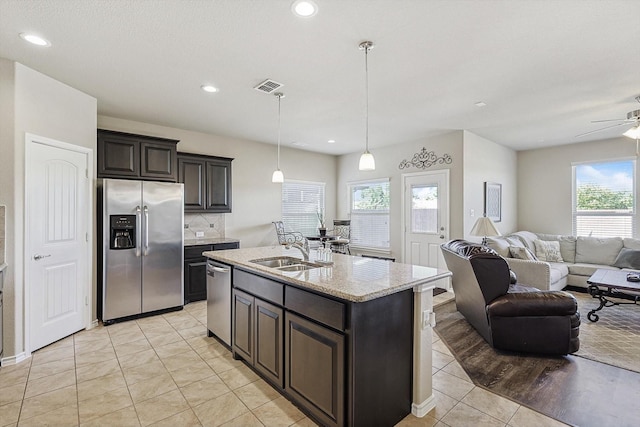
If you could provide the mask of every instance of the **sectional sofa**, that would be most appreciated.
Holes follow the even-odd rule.
[[[487,238],[488,245],[506,259],[511,269],[517,276],[518,282],[544,290],[561,290],[567,286],[588,287],[587,280],[598,268],[640,270],[640,239],[612,237],[608,238],[544,234],[525,231],[519,231],[506,236]]]

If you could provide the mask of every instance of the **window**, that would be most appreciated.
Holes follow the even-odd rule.
[[[634,237],[635,230],[635,160],[620,160],[608,162],[577,164],[573,166],[574,183],[573,188],[573,232],[575,236],[620,237]]]
[[[350,200],[351,240],[351,245],[368,248],[386,250],[390,249],[389,224],[389,208],[390,204],[389,183],[388,179],[353,183],[349,184]]]
[[[318,234],[319,221],[318,216],[318,212],[324,213],[325,203],[325,183],[314,182],[294,181],[285,180],[282,186],[282,220],[287,230],[300,232],[305,236]]]
[[[417,233],[434,234],[438,233],[439,226],[438,221],[438,183],[431,184],[411,185],[411,192],[412,201],[411,206],[411,233]]]

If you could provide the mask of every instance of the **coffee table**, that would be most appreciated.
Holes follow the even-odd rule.
[[[602,269],[598,269],[587,281],[589,285],[589,292],[593,298],[599,299],[600,305],[588,313],[587,317],[591,322],[596,322],[600,319],[596,312],[606,307],[627,304],[637,304],[640,299],[640,282],[632,282],[627,280],[627,275],[631,271]],[[613,301],[608,298],[612,297],[619,299],[630,300],[630,302]],[[634,295],[628,291],[638,293]]]

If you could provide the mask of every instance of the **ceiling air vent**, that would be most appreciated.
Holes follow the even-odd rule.
[[[256,86],[253,88],[261,92],[263,92],[269,94],[275,91],[283,86],[283,84],[274,81],[270,79],[267,79]]]

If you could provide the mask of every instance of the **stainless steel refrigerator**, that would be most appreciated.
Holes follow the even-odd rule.
[[[106,325],[116,319],[167,309],[180,309],[183,304],[183,225],[184,221],[183,184],[113,179],[103,179],[98,182],[98,192],[101,235],[101,282],[99,288],[98,314]]]

